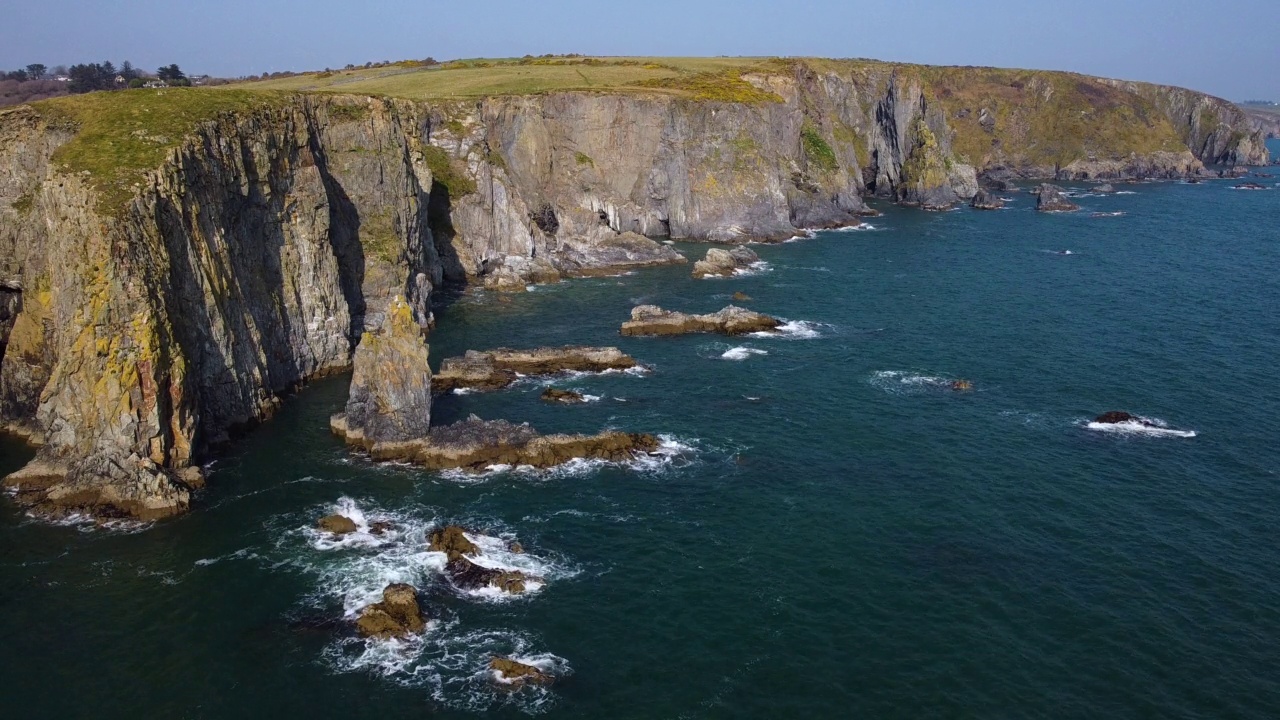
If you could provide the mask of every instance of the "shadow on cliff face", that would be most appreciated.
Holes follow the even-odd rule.
[[[18,314],[21,310],[21,290],[0,285],[0,362],[2,362],[7,348],[8,340]]]
[[[347,193],[328,170],[327,161],[321,149],[316,146],[313,151],[328,200],[329,214],[329,242],[338,264],[339,280],[350,318],[348,336],[352,349],[357,345],[363,331],[367,307],[363,288],[366,260],[363,246],[360,240],[360,217],[357,209]]]
[[[448,188],[434,178],[428,200],[428,226],[432,234],[436,250],[440,260],[444,280],[448,283],[458,285],[465,284],[467,277],[452,241],[457,236],[451,217],[451,200]]]

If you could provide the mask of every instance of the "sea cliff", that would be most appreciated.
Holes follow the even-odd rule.
[[[1021,177],[1174,177],[1202,172],[1203,163],[1260,164],[1267,160],[1261,135],[1227,103],[1191,91],[1063,74],[792,59],[752,64],[728,76],[681,78],[639,87],[431,99],[257,89],[135,91],[66,98],[0,111],[0,423],[40,447],[34,462],[5,481],[20,501],[47,513],[74,511],[152,519],[184,511],[203,480],[200,464],[241,429],[271,417],[283,394],[312,378],[349,368],[362,337],[377,336],[393,307],[423,330],[430,329],[432,289],[447,281],[518,291],[527,284],[685,260],[653,236],[724,242],[785,239],[804,229],[856,224],[869,196],[935,209],[973,197],[981,173]],[[719,78],[730,91],[708,92],[701,83]]]

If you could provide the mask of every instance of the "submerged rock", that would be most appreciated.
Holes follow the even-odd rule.
[[[516,350],[501,348],[489,351],[468,351],[464,356],[445,359],[433,380],[434,392],[446,392],[456,389],[491,390],[503,388],[515,381],[518,375],[545,375],[568,371],[596,372],[631,369],[637,365],[635,359],[614,347],[565,346],[558,348],[539,348],[528,350]]]
[[[321,518],[317,523],[317,527],[321,530],[336,535],[343,535],[356,532],[358,528],[356,523],[348,517],[339,514],[335,514]]]
[[[547,388],[541,395],[541,400],[548,403],[575,404],[585,403],[586,399],[584,395],[575,391],[552,388]]]
[[[384,589],[382,601],[365,607],[356,622],[357,630],[361,636],[385,639],[406,637],[424,631],[426,624],[417,600],[417,590],[408,584],[391,584]]]
[[[503,657],[493,657],[488,665],[500,686],[512,689],[517,689],[527,684],[532,684],[548,686],[554,683],[555,676],[545,672],[534,666]]]
[[[736,291],[733,295],[731,299],[735,302],[748,302],[753,300],[753,298],[745,293],[740,291]]]
[[[1103,184],[1094,188],[1094,192],[1104,194],[1113,194],[1117,192],[1114,186],[1108,183],[1107,184]]]
[[[1065,191],[1061,187],[1047,183],[1043,183],[1031,192],[1038,196],[1037,207],[1038,212],[1071,212],[1079,210],[1079,206],[1069,201],[1061,194]]]
[[[759,255],[742,244],[730,250],[715,248],[708,249],[705,259],[695,262],[692,272],[693,278],[700,278],[732,275],[736,270],[747,268],[752,264],[759,261]]]
[[[1109,411],[1095,418],[1093,422],[1100,424],[1114,424],[1134,422],[1145,425],[1151,425],[1151,423],[1145,420],[1140,417],[1127,412],[1119,411]]]
[[[1246,182],[1233,186],[1234,189],[1243,190],[1263,190],[1268,189],[1264,185],[1254,182]]]
[[[776,318],[731,305],[715,313],[695,315],[665,310],[656,306],[645,305],[632,308],[631,319],[622,325],[621,334],[625,336],[674,335],[697,333],[719,333],[729,335],[737,335],[775,330],[783,323]]]
[[[970,204],[972,208],[980,210],[998,210],[1004,207],[1005,203],[1002,199],[984,188],[980,188]]]

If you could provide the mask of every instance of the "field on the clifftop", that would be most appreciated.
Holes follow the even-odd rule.
[[[689,81],[696,78],[706,85],[711,79],[722,80],[725,88],[732,86],[740,73],[767,62],[760,58],[560,58],[549,58],[460,60],[433,66],[425,66],[411,61],[370,68],[308,73],[289,77],[238,83],[229,87],[249,89],[269,89],[310,92],[315,91],[390,96],[416,100],[532,94],[559,91],[662,91],[697,97],[702,95]]]

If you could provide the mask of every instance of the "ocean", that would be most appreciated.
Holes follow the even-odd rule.
[[[431,362],[472,349],[570,344],[619,345],[649,371],[523,380],[505,391],[439,397],[434,423],[478,416],[528,422],[545,432],[616,428],[660,434],[664,454],[625,466],[582,462],[547,472],[434,473],[354,456],[328,431],[328,417],[345,403],[347,376],[320,380],[286,401],[282,411],[219,457],[190,514],[150,526],[46,525],[0,503],[0,704],[8,717],[258,717],[839,718],[1274,718],[1280,715],[1280,486],[1280,190],[1237,192],[1228,181],[1123,185],[1109,197],[1074,184],[1083,213],[1041,216],[1023,187],[1005,211],[928,213],[888,206],[865,227],[754,247],[765,264],[734,278],[693,280],[686,265],[536,287],[524,295],[439,293]],[[457,522],[485,534],[491,559],[544,577],[543,586],[524,597],[460,593],[442,579],[442,557],[426,550],[424,533]],[[701,313],[725,307],[736,290],[752,297],[744,306],[788,320],[782,336],[622,338],[617,329],[636,303]],[[393,581],[417,584],[432,621],[424,637],[410,642],[360,641],[341,622]],[[484,670],[492,655],[512,655],[556,670],[554,687],[501,691]],[[393,534],[332,541],[311,530],[316,518],[335,511],[396,524]],[[1097,430],[1088,421],[1109,409],[1148,417],[1157,427]],[[583,406],[549,406],[538,400],[548,382],[596,398]],[[0,474],[21,466],[31,451],[4,439]],[[696,260],[707,246],[677,244]]]

